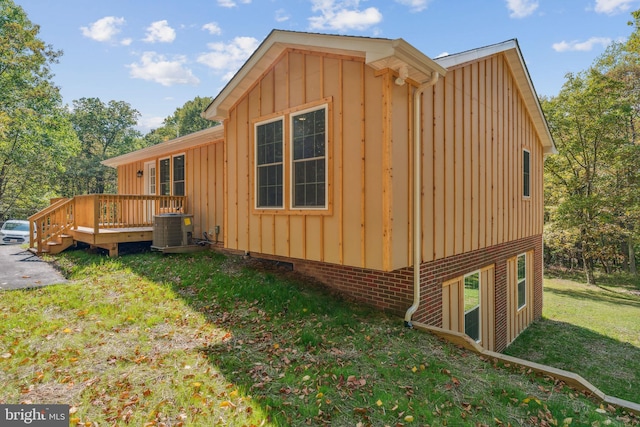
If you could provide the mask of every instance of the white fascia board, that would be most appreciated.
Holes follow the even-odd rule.
[[[189,134],[151,146],[122,155],[104,160],[100,163],[106,166],[115,168],[122,165],[158,157],[166,154],[217,141],[222,141],[224,134],[224,130],[223,125],[219,125]]]

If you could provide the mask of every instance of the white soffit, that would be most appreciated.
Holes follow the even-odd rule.
[[[163,155],[178,151],[185,150],[197,146],[215,142],[222,142],[224,137],[224,130],[223,125],[218,125],[200,131],[189,134],[151,146],[119,156],[102,161],[101,164],[110,167],[117,167],[121,165],[127,164],[159,157]]]

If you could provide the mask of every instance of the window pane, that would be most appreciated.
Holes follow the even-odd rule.
[[[173,195],[178,196],[185,196],[185,155],[181,155],[173,158]]]
[[[292,176],[293,182],[293,199],[294,207],[322,207],[326,206],[326,123],[326,109],[322,108],[317,110],[304,113],[293,117],[293,172]]]
[[[518,280],[523,280],[526,276],[526,257],[523,253],[523,255],[518,256],[517,263],[518,276]]]
[[[258,183],[257,194],[258,198],[257,205],[259,207],[282,207],[282,164],[278,165],[260,166],[258,169]]]
[[[526,198],[530,196],[530,153],[526,149],[523,153],[523,194]]]
[[[170,195],[170,158],[160,160],[160,195]]]
[[[524,254],[517,257],[517,268],[518,272],[517,283],[517,287],[518,296],[517,294],[518,302],[518,310],[525,306],[526,302],[526,255]]]
[[[477,341],[480,339],[480,273],[477,272],[465,277],[464,282],[464,301],[465,323],[465,334]]]
[[[522,280],[521,282],[518,282],[518,309],[520,309],[526,305],[526,280]]]
[[[283,131],[282,133],[283,123],[282,119],[272,122],[256,126],[256,160],[257,164],[256,177],[256,187],[257,207],[282,207],[282,192],[283,194],[282,176],[283,170],[282,159]]]

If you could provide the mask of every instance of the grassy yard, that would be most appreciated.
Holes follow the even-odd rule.
[[[545,285],[543,319],[530,327],[506,350],[508,354],[578,373],[605,393],[620,398],[640,403],[640,288],[633,282],[622,276],[602,279],[602,286],[591,286],[565,278],[546,278]]]
[[[111,259],[78,251],[57,258],[71,280],[69,284],[25,291],[3,292],[0,306],[0,403],[63,403],[72,405],[72,424],[86,426],[296,426],[315,425],[352,426],[501,425],[523,426],[574,425],[605,426],[639,425],[638,419],[600,405],[548,378],[541,378],[484,360],[421,332],[403,329],[400,319],[390,318],[329,294],[309,281],[281,271],[208,252],[191,255],[134,254]]]

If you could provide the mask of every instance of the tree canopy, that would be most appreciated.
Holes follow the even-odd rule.
[[[9,0],[0,0],[0,219],[11,217],[26,217],[47,202],[47,198],[56,194],[58,190],[56,175],[64,170],[68,159],[75,155],[79,147],[77,138],[71,127],[67,111],[63,108],[58,88],[53,84],[50,65],[56,62],[63,52],[55,50],[38,37],[39,27],[30,22],[24,10]]]

